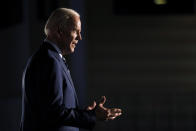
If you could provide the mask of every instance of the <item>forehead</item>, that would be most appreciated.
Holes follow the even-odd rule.
[[[72,17],[68,20],[66,30],[69,31],[73,30],[77,30],[81,31],[81,24],[80,17],[76,16],[75,16],[73,17]]]
[[[80,17],[74,17],[73,22],[73,26],[78,29],[82,28],[81,27],[81,22]]]

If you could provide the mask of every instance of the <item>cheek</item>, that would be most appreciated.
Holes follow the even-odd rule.
[[[68,40],[69,42],[73,42],[71,41],[75,40],[75,36],[71,35]]]
[[[75,39],[73,38],[72,37],[69,41],[70,44],[74,44],[73,43]]]
[[[71,36],[73,41],[74,40],[77,38],[77,33],[73,33]]]
[[[70,36],[68,40],[67,38],[65,42],[68,46],[69,45],[73,42],[73,38],[71,37]]]
[[[70,34],[66,34],[64,37],[64,43],[65,41],[68,45],[69,44],[74,40],[75,36],[75,34],[73,33],[68,33]]]

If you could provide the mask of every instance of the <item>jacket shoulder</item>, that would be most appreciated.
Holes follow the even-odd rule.
[[[56,53],[56,51],[49,48],[45,48],[41,46],[32,56],[33,57],[29,58],[29,60],[27,64],[27,68],[36,68],[36,69],[44,67],[48,67],[56,65],[60,62],[60,57],[58,53],[57,51]]]

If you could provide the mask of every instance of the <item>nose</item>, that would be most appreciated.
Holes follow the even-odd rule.
[[[78,40],[82,40],[81,32],[80,34],[79,32],[76,39]]]

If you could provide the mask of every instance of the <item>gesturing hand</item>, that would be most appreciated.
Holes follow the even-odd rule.
[[[95,100],[93,103],[93,104],[87,107],[87,110],[91,110],[95,108],[96,118],[99,120],[112,120],[121,115],[122,113],[121,109],[115,108],[107,108],[103,106],[106,101],[106,97],[104,96],[102,96],[101,101],[96,104]]]

